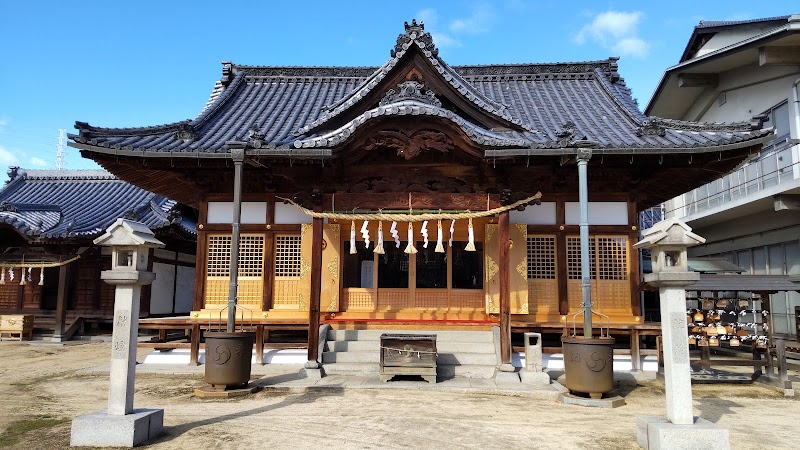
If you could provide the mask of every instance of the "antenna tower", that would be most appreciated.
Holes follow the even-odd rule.
[[[59,133],[57,149],[56,160],[56,169],[60,171],[63,170],[63,151],[64,141],[66,129],[58,129]]]

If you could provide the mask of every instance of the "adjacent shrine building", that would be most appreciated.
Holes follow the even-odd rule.
[[[194,318],[208,317],[227,303],[235,160],[244,161],[238,301],[260,320],[305,319],[314,331],[321,321],[344,327],[357,323],[411,323],[436,329],[465,324],[500,325],[503,360],[510,358],[510,320],[534,324],[558,323],[581,308],[577,158],[588,159],[591,279],[595,309],[619,323],[641,323],[638,258],[631,246],[638,238],[637,212],[719,177],[759,150],[771,133],[758,118],[749,123],[705,124],[647,117],[639,111],[617,69],[616,59],[575,63],[448,66],[422,24],[411,21],[390,50],[390,58],[381,67],[296,67],[244,66],[226,62],[205,108],[193,120],[142,128],[102,128],[79,122],[69,144],[120,178],[199,209]],[[309,359],[316,356],[316,333],[309,333]],[[416,214],[428,214],[426,224]]]

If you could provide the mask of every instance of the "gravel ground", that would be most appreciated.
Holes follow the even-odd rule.
[[[270,388],[245,398],[222,400],[199,399],[193,395],[194,389],[203,385],[201,375],[174,375],[143,373],[137,375],[135,406],[165,408],[165,435],[144,448],[171,449],[330,448],[450,449],[463,448],[618,449],[637,448],[635,420],[638,415],[664,415],[664,386],[660,381],[621,382],[619,389],[628,405],[614,409],[599,409],[565,405],[517,393],[511,395],[429,390],[373,389],[318,387],[303,389]],[[109,363],[110,344],[100,343],[60,346],[1,343],[0,356],[0,447],[20,449],[68,449],[71,418],[106,407],[108,376],[80,374],[81,370]],[[695,414],[730,429],[732,449],[797,449],[797,419],[800,415],[800,401],[759,384],[747,385],[698,385],[693,388]]]

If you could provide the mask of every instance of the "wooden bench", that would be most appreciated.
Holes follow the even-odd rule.
[[[5,335],[10,336],[6,339],[21,341],[27,336],[28,340],[32,339],[34,320],[34,315],[10,314],[5,314],[0,316],[0,340],[5,340]]]

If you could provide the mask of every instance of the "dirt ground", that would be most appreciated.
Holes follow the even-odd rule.
[[[201,375],[169,376],[137,374],[135,406],[165,408],[165,435],[144,448],[164,449],[337,448],[425,448],[448,449],[464,448],[617,449],[636,448],[636,415],[665,415],[663,383],[657,381],[621,384],[620,391],[628,405],[613,410],[570,406],[528,397],[439,391],[374,390],[347,388],[320,388],[303,391],[265,390],[245,398],[225,400],[200,399],[193,396],[193,389],[202,385]],[[71,418],[106,408],[108,376],[78,375],[78,370],[109,363],[110,347],[108,343],[56,346],[1,343],[0,348],[0,447],[20,449],[68,449]],[[772,389],[758,385],[702,385],[693,387],[695,413],[730,429],[733,449],[797,449],[797,421],[800,416],[800,400],[786,397]]]

